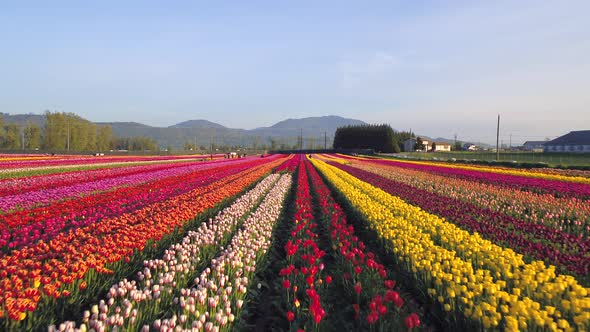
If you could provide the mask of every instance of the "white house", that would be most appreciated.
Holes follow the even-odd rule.
[[[560,152],[583,153],[590,153],[590,130],[584,130],[582,131],[572,131],[565,135],[559,137],[544,144],[544,152]]]
[[[435,142],[434,145],[434,151],[437,152],[444,152],[451,151],[451,144],[443,142]]]

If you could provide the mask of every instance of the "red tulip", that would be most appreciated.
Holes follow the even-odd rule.
[[[358,294],[360,294],[362,289],[361,288],[361,284],[359,283],[357,283],[354,287],[355,292]]]
[[[294,320],[295,316],[295,315],[292,311],[288,311],[287,314],[287,319],[290,323],[291,322]]]
[[[404,323],[407,328],[410,329],[414,328],[415,327],[419,327],[420,325],[420,321],[419,317],[416,313],[412,313],[404,319]]]
[[[386,288],[391,289],[393,289],[395,287],[396,283],[396,281],[392,280],[386,280],[384,283]]]

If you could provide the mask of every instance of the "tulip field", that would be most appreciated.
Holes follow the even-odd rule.
[[[222,156],[91,156],[0,155],[0,331],[332,331],[489,330],[590,331],[590,171],[529,170],[362,157],[334,154],[252,156],[228,160]]]

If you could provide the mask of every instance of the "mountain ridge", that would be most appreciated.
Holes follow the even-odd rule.
[[[92,122],[99,125],[110,125],[115,136],[120,137],[145,136],[156,140],[162,146],[171,146],[175,148],[182,148],[186,142],[193,144],[196,139],[198,146],[208,146],[212,143],[216,145],[249,145],[274,144],[278,147],[291,147],[298,144],[301,132],[307,144],[323,145],[325,137],[330,146],[336,130],[339,126],[365,124],[364,121],[332,115],[325,116],[298,118],[291,118],[280,121],[268,127],[261,127],[250,129],[229,128],[217,123],[201,119],[183,121],[167,127],[158,127],[146,125],[138,122]],[[32,118],[38,126],[44,125],[44,116],[37,114],[11,114],[2,113],[5,123],[15,123],[22,125]]]
[[[222,125],[208,120],[202,119],[196,119],[194,120],[190,120],[184,121],[167,127],[170,128],[228,128]]]

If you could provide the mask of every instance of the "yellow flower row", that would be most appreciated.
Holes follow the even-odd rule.
[[[574,182],[590,184],[590,178],[578,176],[568,176],[553,174],[534,172],[530,172],[520,169],[514,169],[500,168],[489,166],[480,166],[434,162],[421,161],[405,160],[397,159],[394,161],[398,162],[411,164],[435,166],[440,167],[445,167],[459,169],[479,171],[493,173],[514,175],[553,180]],[[354,157],[360,160],[371,160],[371,158]],[[381,160],[387,160],[386,158]]]
[[[6,156],[4,157],[0,156],[0,162],[11,161],[26,161],[33,160],[52,159],[58,159],[55,157],[42,156],[40,157],[18,157]]]
[[[455,251],[457,255],[491,271],[493,277],[511,280],[511,287],[525,287],[527,295],[537,292],[551,302],[555,296],[561,298],[565,285],[573,285],[575,292],[587,296],[587,290],[580,286],[572,276],[562,275],[556,275],[554,266],[546,267],[543,261],[536,261],[530,264],[525,263],[522,255],[516,253],[510,249],[505,249],[481,238],[479,234],[472,234],[434,215],[427,213],[419,208],[406,203],[399,198],[388,194],[380,190],[373,190],[374,187],[355,178],[345,172],[348,178],[364,184],[365,193],[374,200],[386,206],[394,206],[398,208],[390,210],[395,217],[411,216],[412,224],[418,227],[427,234],[437,243],[444,248]]]
[[[341,164],[349,164],[350,162],[350,161],[340,158],[337,157],[333,155],[323,154],[317,154],[313,156],[316,158],[318,158],[323,161],[330,161],[335,162]]]
[[[501,325],[507,329],[525,329],[530,325],[557,330],[570,330],[571,323],[579,329],[590,328],[590,305],[589,290],[581,287],[572,276],[556,275],[553,266],[546,267],[541,261],[526,265],[521,256],[481,238],[478,234],[471,234],[437,216],[429,214],[342,171],[317,160],[311,161],[328,179],[366,218],[371,226],[402,263],[416,274],[429,288],[429,294],[440,301],[445,310],[458,309],[468,317],[478,320],[487,328]]]

